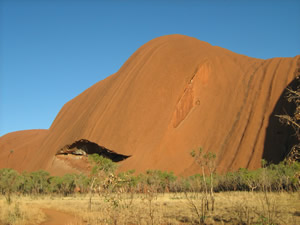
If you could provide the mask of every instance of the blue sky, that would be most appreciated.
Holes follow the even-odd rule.
[[[67,102],[95,83],[118,71],[122,65],[140,46],[154,38],[169,34],[181,34],[188,35],[235,52],[257,58],[292,57],[300,54],[300,1],[293,0],[278,1],[272,0],[208,1],[177,0],[131,1],[61,0],[0,0],[0,136],[13,131],[28,129],[49,128],[62,106]]]

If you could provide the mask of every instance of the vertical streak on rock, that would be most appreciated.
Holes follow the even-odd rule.
[[[279,66],[281,62],[281,59],[277,64],[271,79],[271,84],[269,87],[268,93],[265,99],[265,102],[263,110],[263,117],[260,122],[259,128],[256,134],[256,139],[255,137],[254,145],[252,149],[251,154],[248,161],[247,165],[247,169],[248,168],[251,161],[253,157],[254,153],[255,152],[259,137],[260,137],[262,128],[264,124],[266,116],[267,111],[270,103],[272,90],[276,74]],[[265,78],[267,67],[265,67],[264,76]]]
[[[234,122],[224,140],[224,141],[221,146],[220,150],[218,154],[218,164],[224,156],[225,152],[225,150],[228,146],[228,144],[231,139],[231,137],[235,130],[240,120],[241,115],[246,105],[249,94],[253,80],[254,77],[258,70],[264,66],[266,62],[264,61],[258,66],[257,67],[251,75],[248,82],[245,93],[244,97],[243,102],[235,118],[236,118]],[[251,109],[253,105],[254,104],[252,104]]]

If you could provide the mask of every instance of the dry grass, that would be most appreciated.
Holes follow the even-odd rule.
[[[3,224],[30,224],[39,224],[46,216],[38,209],[43,208],[52,208],[70,213],[77,216],[79,221],[85,221],[85,224],[91,224],[95,225],[102,224],[191,224],[197,222],[197,216],[183,193],[159,195],[150,193],[148,194],[136,194],[132,196],[128,194],[111,195],[106,198],[94,195],[91,212],[88,209],[88,196],[80,195],[69,197],[55,197],[47,196],[36,198],[26,197],[22,197],[8,207],[4,199],[0,197],[0,219]],[[207,213],[205,220],[206,224],[292,224],[300,224],[300,193],[269,193],[266,197],[264,193],[238,192],[224,192],[215,194],[215,211]],[[20,218],[11,223],[14,214],[17,214],[16,206],[17,204],[22,215],[16,217]],[[197,198],[193,200],[197,206],[201,206]]]
[[[16,200],[11,204],[9,206],[4,198],[0,198],[0,223],[1,225],[12,224],[24,225],[35,224],[39,224],[46,219],[46,217],[41,211],[38,206],[36,206],[32,205],[30,201],[25,200],[23,197]]]
[[[258,193],[246,192],[229,192],[225,193],[221,193],[217,194],[216,201],[216,212],[213,218],[217,219],[222,220],[226,222],[240,224],[299,224],[300,220],[300,216],[296,214],[300,212],[300,197],[299,193],[267,193],[267,197],[263,192]]]

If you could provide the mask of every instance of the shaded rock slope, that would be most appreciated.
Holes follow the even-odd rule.
[[[282,160],[291,143],[291,133],[287,128],[277,123],[277,119],[273,119],[274,115],[290,109],[284,100],[283,93],[286,87],[292,83],[295,76],[299,73],[299,56],[292,58],[276,58],[265,60],[247,57],[193,38],[181,35],[168,35],[150,41],[137,50],[116,73],[97,83],[72,100],[65,104],[48,130],[19,131],[0,137],[0,167],[10,167],[20,170],[31,170],[45,169],[55,174],[61,174],[72,171],[77,173],[81,169],[64,160],[57,159],[56,154],[67,154],[71,146],[77,153],[79,148],[89,154],[97,149],[107,155],[112,154],[120,159],[120,170],[134,169],[138,172],[153,169],[173,171],[177,174],[189,175],[200,171],[194,163],[190,154],[191,150],[201,146],[205,151],[216,152],[218,171],[223,172],[243,167],[251,169],[258,168],[263,157],[274,162]],[[79,161],[85,156],[80,156]]]

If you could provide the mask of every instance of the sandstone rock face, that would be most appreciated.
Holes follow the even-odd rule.
[[[20,170],[30,170],[45,169],[55,174],[71,171],[78,172],[78,169],[57,159],[55,155],[59,150],[80,140],[88,140],[114,152],[129,157],[120,162],[120,170],[134,169],[138,172],[153,169],[173,171],[177,174],[187,175],[199,172],[198,166],[194,164],[190,153],[193,149],[201,147],[206,151],[216,152],[218,171],[223,172],[243,167],[251,169],[258,168],[263,157],[271,161],[278,162],[288,151],[290,132],[283,126],[278,124],[274,115],[281,112],[285,106],[283,92],[299,72],[300,55],[293,58],[276,58],[265,60],[253,58],[237,54],[225,49],[208,44],[197,39],[181,35],[170,35],[157,38],[145,44],[132,55],[117,73],[97,83],[72,100],[65,104],[48,130],[24,131],[7,134],[0,138],[0,167],[11,167]],[[10,149],[15,149],[15,153],[10,153]]]
[[[48,130],[27,130],[23,131],[19,131],[10,133],[0,137],[0,168],[12,168],[20,171],[27,170],[33,165],[29,165],[35,162],[36,155],[39,154],[39,149],[42,143],[42,141],[46,136],[48,134]]]

